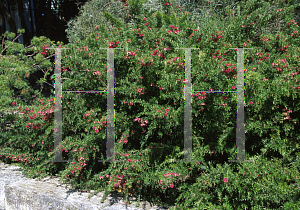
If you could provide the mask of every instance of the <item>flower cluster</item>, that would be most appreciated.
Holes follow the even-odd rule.
[[[44,51],[39,53],[43,55],[46,56],[48,55],[48,50],[47,50],[50,45],[49,43],[48,45],[44,45],[40,48]]]
[[[120,42],[116,42],[114,45],[114,42],[109,42],[108,45],[109,43],[109,48],[117,48],[120,44]]]
[[[217,30],[218,34],[218,36],[217,34],[215,38],[209,38],[215,42],[219,42],[217,41],[223,37],[224,36],[220,35],[221,33],[222,35],[223,31],[219,32]],[[213,34],[210,36],[214,37],[216,35]],[[200,38],[200,40],[201,40],[201,39]],[[198,41],[199,41],[199,40],[198,39]]]
[[[174,31],[170,30],[166,31],[169,33],[167,34],[174,33],[176,34],[180,31],[175,29],[178,29],[180,27],[176,27],[172,25],[170,25],[169,28],[172,28],[176,30]]]

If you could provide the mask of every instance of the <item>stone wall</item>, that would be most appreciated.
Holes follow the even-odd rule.
[[[141,201],[138,208],[136,205],[137,198],[135,197],[129,196],[129,205],[126,205],[124,196],[115,192],[111,192],[102,204],[100,201],[105,191],[100,192],[89,199],[88,197],[93,191],[87,193],[83,193],[79,190],[72,189],[69,185],[65,184],[56,177],[48,176],[41,180],[32,179],[24,177],[21,167],[11,164],[6,164],[0,161],[0,210],[23,210],[27,209],[34,210],[87,210],[94,210],[98,209],[109,210],[143,210],[168,209],[168,207],[159,206],[155,206],[146,201]]]

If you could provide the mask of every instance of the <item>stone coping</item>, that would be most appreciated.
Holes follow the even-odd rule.
[[[48,176],[39,180],[25,177],[22,172],[24,169],[18,166],[7,164],[0,161],[0,209],[13,210],[13,209],[24,210],[22,209],[39,210],[57,209],[66,210],[90,210],[94,209],[115,210],[121,210],[125,209],[132,210],[161,210],[170,208],[166,206],[154,205],[147,201],[140,201],[139,207],[136,207],[137,202],[137,198],[132,196],[128,196],[129,204],[126,204],[124,195],[122,195],[116,192],[110,192],[103,204],[100,202],[104,194],[104,191],[98,193],[89,199],[88,195],[95,191],[87,192],[83,192],[79,190],[72,189],[70,185],[62,183],[58,177]]]

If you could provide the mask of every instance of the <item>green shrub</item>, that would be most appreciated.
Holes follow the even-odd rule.
[[[267,2],[251,1],[239,3],[240,13],[232,16],[229,8],[223,20],[216,14],[210,17],[206,25],[196,25],[200,22],[191,22],[189,14],[181,12],[172,0],[162,5],[162,11],[151,11],[144,9],[140,1],[128,1],[128,9],[135,18],[135,25],[129,26],[124,20],[107,12],[103,13],[104,17],[116,27],[110,32],[107,27],[99,22],[87,37],[64,46],[72,49],[62,50],[62,90],[105,90],[107,74],[107,51],[99,48],[125,48],[121,50],[114,50],[115,78],[115,122],[116,133],[115,154],[117,159],[126,161],[102,164],[97,161],[105,159],[106,151],[106,94],[64,93],[62,98],[63,118],[63,138],[62,147],[63,157],[73,162],[67,163],[44,163],[53,156],[53,99],[46,100],[41,97],[37,98],[32,107],[22,108],[28,118],[27,124],[19,120],[12,131],[5,133],[3,140],[7,147],[3,152],[3,159],[9,157],[20,162],[25,162],[30,176],[42,176],[48,173],[56,174],[66,179],[74,186],[83,189],[106,190],[104,198],[111,189],[119,189],[127,195],[131,193],[156,202],[161,202],[184,209],[199,208],[229,209],[262,208],[296,208],[299,197],[299,108],[298,57],[299,53],[297,33],[290,35],[294,31],[298,32],[299,27],[293,19],[292,9],[298,5],[284,7],[280,4],[270,12],[270,17],[261,15],[271,6]],[[183,158],[184,95],[185,59],[184,51],[175,48],[198,48],[202,50],[192,50],[193,90],[235,90],[237,51],[227,48],[236,48],[241,46],[254,49],[245,51],[245,117],[246,161],[256,155],[257,160],[253,162],[227,162],[236,158],[236,95],[231,93],[200,94],[194,92],[192,109],[193,129],[193,159],[199,162],[178,163],[173,161]],[[281,11],[288,27],[275,34],[258,31],[265,26],[266,21],[278,16]],[[33,159],[19,158],[25,152]],[[47,53],[53,54],[53,49]]]

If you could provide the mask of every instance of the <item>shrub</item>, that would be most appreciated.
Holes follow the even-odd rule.
[[[281,30],[275,36],[269,33],[261,34],[258,39],[252,39],[252,34],[266,22],[267,16],[260,16],[266,9],[269,4],[265,2],[249,1],[236,17],[230,14],[221,22],[215,13],[207,26],[199,26],[189,20],[189,15],[173,9],[179,9],[172,1],[166,2],[162,11],[150,12],[139,5],[139,1],[128,1],[129,8],[136,18],[136,25],[131,28],[123,21],[107,12],[103,15],[117,28],[110,34],[102,23],[85,39],[65,46],[72,49],[62,51],[62,68],[63,90],[105,90],[106,66],[106,51],[98,48],[125,48],[125,52],[121,50],[114,50],[115,76],[115,105],[116,133],[115,156],[124,162],[103,164],[96,161],[105,159],[106,147],[104,143],[106,122],[106,109],[105,94],[64,94],[62,102],[63,112],[63,138],[62,147],[64,159],[75,160],[69,163],[42,163],[53,155],[53,135],[51,121],[53,105],[51,101],[46,103],[41,98],[35,102],[33,116],[28,120],[33,126],[18,122],[9,137],[13,148],[28,142],[36,144],[35,148],[23,147],[35,158],[41,158],[30,163],[32,174],[47,173],[56,173],[63,178],[68,178],[73,186],[87,189],[106,190],[104,198],[113,187],[122,189],[126,196],[130,193],[172,205],[174,204],[180,208],[206,208],[210,206],[229,209],[250,208],[254,206],[273,208],[297,206],[299,182],[297,175],[299,171],[298,131],[299,125],[298,74],[298,60],[297,35],[288,36],[288,31],[297,31],[298,25],[292,18],[292,6],[283,11],[290,30]],[[245,51],[245,106],[246,160],[257,154],[258,162],[224,163],[236,157],[235,126],[236,99],[234,94],[194,94],[192,110],[193,124],[193,159],[199,161],[191,163],[176,163],[183,155],[183,125],[184,102],[183,93],[185,73],[184,68],[184,52],[176,51],[179,47],[194,47],[202,49],[192,51],[192,66],[194,90],[235,90],[236,78],[236,52],[227,48],[241,46],[254,49]],[[41,118],[36,111],[42,108],[51,113]],[[282,93],[277,90],[283,80],[288,81],[287,85],[282,85]],[[280,170],[287,170],[286,175],[276,170],[280,164],[284,165]],[[262,43],[272,52],[265,52],[261,47]],[[269,16],[279,16],[276,8]],[[220,21],[216,27],[213,21]],[[252,12],[248,8],[258,8]],[[44,123],[49,116],[50,122]],[[277,167],[268,166],[277,163]],[[191,192],[195,199],[191,198]]]

